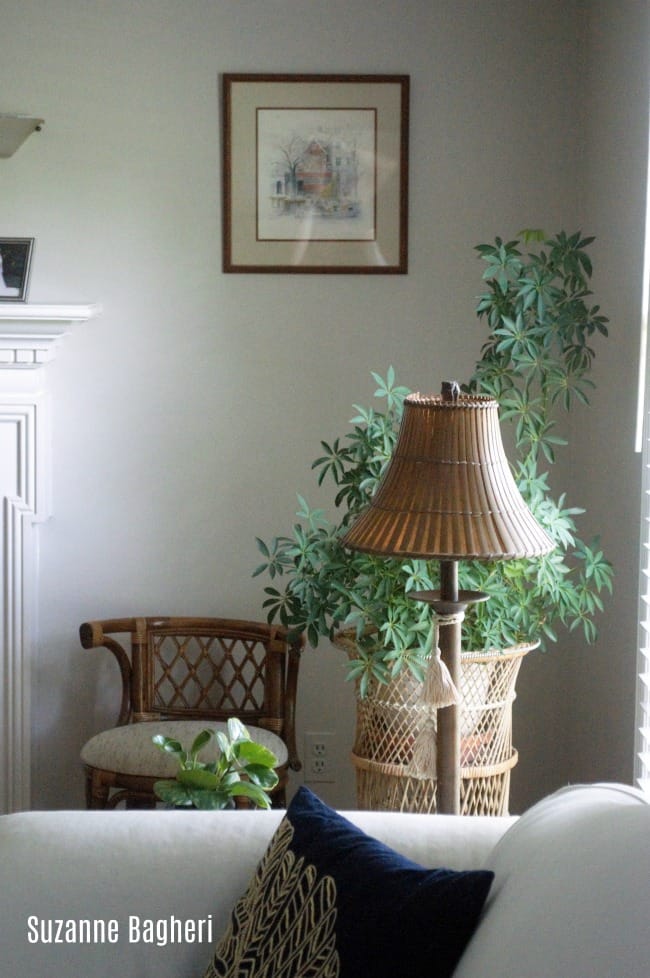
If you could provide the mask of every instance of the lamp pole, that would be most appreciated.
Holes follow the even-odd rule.
[[[458,590],[458,564],[456,560],[446,559],[440,561],[440,589],[433,591],[418,591],[412,593],[412,599],[428,603],[436,614],[441,618],[438,639],[441,660],[448,669],[454,685],[459,689],[461,680],[461,638],[462,622],[466,608],[471,604],[488,600],[489,595],[483,592]],[[461,760],[460,753],[460,704],[453,704],[437,710],[437,725],[436,778],[437,782],[436,811],[441,814],[460,814]]]
[[[438,711],[437,789],[438,795],[438,811],[453,814],[460,814],[460,744],[459,705],[455,704]],[[439,644],[442,662],[446,665],[456,688],[460,685],[461,622],[459,618],[443,626],[439,633]],[[456,560],[440,560],[440,604],[456,606],[452,610],[448,610],[446,614],[459,615],[465,608],[458,601],[458,566]]]

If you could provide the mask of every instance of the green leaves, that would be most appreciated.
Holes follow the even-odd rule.
[[[497,236],[494,246],[486,245],[477,245],[476,249],[487,264],[483,276],[484,280],[495,283],[501,293],[505,294],[513,277],[517,277],[521,268],[521,253],[518,249],[519,241],[511,241],[505,244]]]
[[[372,679],[384,683],[391,677],[380,646],[376,646],[374,650],[370,650],[359,644],[358,648],[359,656],[350,660],[349,664],[348,679],[357,682],[360,697],[364,698],[367,694]]]
[[[612,568],[598,548],[588,547],[578,539],[575,518],[583,513],[580,508],[566,505],[564,494],[556,502],[549,488],[548,473],[539,468],[540,463],[554,464],[557,451],[567,443],[558,433],[559,411],[569,411],[575,401],[586,405],[594,383],[586,376],[596,355],[587,340],[596,333],[607,336],[607,321],[597,305],[591,305],[589,283],[593,268],[587,249],[594,238],[562,232],[550,240],[538,232],[521,232],[524,244],[539,247],[522,258],[518,241],[478,246],[477,251],[486,265],[483,276],[489,288],[478,300],[477,315],[488,320],[489,336],[468,388],[493,395],[500,403],[501,420],[513,424],[515,455],[513,464],[519,488],[534,514],[557,543],[556,550],[547,557],[520,565],[496,565],[490,570],[468,570],[475,583],[485,576],[488,582],[482,587],[492,595],[488,604],[470,613],[466,631],[478,642],[494,635],[497,621],[502,632],[522,641],[536,630],[554,642],[558,638],[551,623],[558,620],[571,630],[580,627],[589,642],[597,637],[593,617],[602,607],[601,591],[611,590]],[[505,589],[498,587],[498,581],[507,582]]]
[[[375,397],[386,399],[388,412],[397,412],[401,413],[404,399],[411,391],[406,387],[395,385],[395,372],[393,367],[389,366],[385,380],[379,373],[371,372],[374,379],[378,386],[375,392]]]
[[[486,339],[466,390],[492,395],[499,403],[501,421],[513,432],[508,453],[518,487],[533,512],[557,544],[554,552],[541,559],[487,563],[460,561],[459,587],[489,593],[489,601],[469,608],[463,627],[464,649],[496,648],[531,640],[557,641],[556,625],[581,629],[588,642],[597,636],[593,617],[602,609],[602,593],[611,590],[612,569],[596,542],[589,547],[580,540],[576,520],[583,510],[553,495],[548,470],[566,444],[560,421],[576,402],[586,405],[594,383],[588,377],[595,354],[590,342],[596,334],[607,336],[607,319],[592,301],[589,283],[593,268],[587,251],[594,238],[562,232],[551,239],[538,230],[527,230],[518,239],[478,245],[476,250],[483,264],[483,293],[478,297],[477,314],[487,325]],[[398,384],[392,365],[384,377],[373,371],[375,404],[355,406],[348,432],[320,443],[321,452],[312,464],[320,488],[331,487],[334,514],[311,508],[305,497],[299,496],[298,520],[289,536],[256,542],[264,560],[254,574],[267,573],[274,583],[265,588],[264,606],[270,621],[278,620],[295,632],[304,632],[313,646],[345,626],[356,628],[358,649],[348,672],[363,696],[372,681],[385,681],[405,667],[420,676],[429,647],[432,627],[429,606],[408,597],[413,591],[435,589],[439,582],[438,562],[386,559],[344,550],[341,542],[346,531],[373,495],[395,447],[407,388]]]
[[[493,245],[480,245],[477,249],[487,266],[483,276],[490,290],[481,296],[477,308],[478,318],[487,318],[491,334],[470,384],[471,389],[484,389],[498,397],[502,391],[515,389],[540,399],[547,416],[558,401],[568,410],[574,397],[588,404],[587,390],[594,386],[584,375],[591,368],[594,352],[586,340],[596,332],[607,335],[606,319],[597,306],[588,306],[587,301],[591,294],[587,284],[592,272],[591,259],[585,250],[594,238],[583,238],[580,233],[568,236],[563,232],[545,242],[545,248],[522,259],[517,241],[504,245],[498,237]],[[531,425],[527,432],[529,444],[545,451],[549,461],[548,444]],[[538,236],[529,232],[527,243]],[[495,390],[495,377],[498,373],[499,390]]]
[[[176,740],[157,733],[151,740],[160,749],[177,757],[179,769],[175,780],[167,779],[156,782],[154,788],[157,797],[168,804],[201,809],[222,809],[229,806],[235,796],[248,797],[257,807],[270,808],[270,799],[265,791],[276,787],[279,779],[274,769],[277,764],[276,756],[264,746],[251,740],[245,726],[236,718],[230,718],[227,723],[227,732],[205,729],[196,737],[188,751]],[[216,760],[209,762],[200,761],[197,756],[214,738],[219,751]]]
[[[368,503],[393,452],[408,388],[398,385],[392,366],[384,379],[378,372],[372,375],[377,387],[374,395],[384,403],[384,411],[356,405],[351,429],[343,437],[321,441],[322,452],[312,464],[319,485],[331,484],[335,487],[334,505],[341,513],[338,522],[333,522],[320,510],[312,509],[304,497],[299,495],[298,523],[294,524],[291,537],[276,537],[269,543],[256,540],[264,561],[255,570],[255,575],[267,573],[272,580],[284,578],[284,586],[266,586],[263,605],[270,621],[278,620],[293,631],[306,633],[308,641],[315,646],[324,637],[331,637],[345,622],[362,623],[378,632],[387,622],[386,608],[401,604],[404,608],[399,620],[407,619],[413,608],[404,593],[406,578],[399,563],[345,551],[340,542],[348,526]],[[398,641],[400,650],[413,640],[413,633],[396,621],[389,629],[384,639],[388,650],[393,649],[391,642]],[[371,675],[373,668],[366,659],[351,668],[351,673]]]

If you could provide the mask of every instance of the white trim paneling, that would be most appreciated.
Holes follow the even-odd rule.
[[[47,371],[38,369],[54,357],[58,344],[74,324],[86,321],[100,310],[95,306],[65,306],[0,303],[0,624],[0,813],[30,808],[30,756],[31,752],[30,667],[38,642],[38,542],[37,525],[49,516],[51,471]]]

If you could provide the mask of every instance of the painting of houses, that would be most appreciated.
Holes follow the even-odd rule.
[[[304,118],[295,118],[305,110],[290,110],[288,119],[274,111],[272,121],[263,120],[258,126],[258,209],[260,238],[287,239],[372,240],[374,233],[375,188],[374,143],[375,118],[373,110],[309,110]],[[278,128],[277,121],[285,123],[284,131]]]

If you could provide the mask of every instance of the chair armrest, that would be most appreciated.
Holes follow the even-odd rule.
[[[128,632],[132,634],[135,629],[135,619],[114,619],[113,620],[84,622],[80,627],[79,632],[81,645],[85,649],[92,649],[102,647],[108,649],[115,657],[119,666],[122,685],[122,692],[120,708],[116,726],[129,724],[132,710],[131,695],[132,667],[130,659],[122,645],[105,632],[107,631],[119,633]]]

